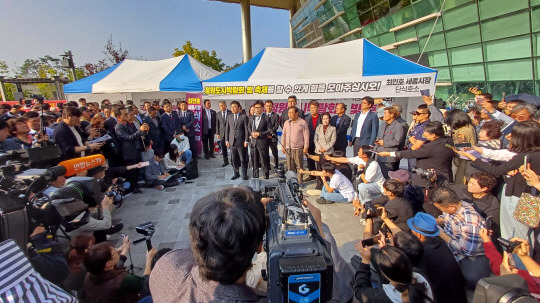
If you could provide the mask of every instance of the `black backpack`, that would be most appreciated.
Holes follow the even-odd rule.
[[[199,174],[198,169],[198,163],[195,161],[191,161],[186,167],[185,172],[184,170],[183,176],[190,180],[197,178],[198,178]]]

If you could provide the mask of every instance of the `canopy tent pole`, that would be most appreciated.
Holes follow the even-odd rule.
[[[251,37],[250,4],[250,0],[240,0],[241,12],[241,18],[242,34],[243,56],[243,63],[245,63],[252,58],[252,46]]]

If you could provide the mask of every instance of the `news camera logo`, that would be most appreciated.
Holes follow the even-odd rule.
[[[314,274],[294,275],[288,277],[288,283],[289,287],[288,292],[288,302],[305,303],[321,302],[321,295],[320,291],[321,285],[321,275],[318,273]]]

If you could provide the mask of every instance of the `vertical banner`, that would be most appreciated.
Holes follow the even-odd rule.
[[[198,154],[201,154],[202,148],[202,108],[202,93],[186,93],[186,98],[188,105],[188,109],[194,111],[194,122],[195,136],[197,147]],[[195,157],[199,155],[194,155]]]

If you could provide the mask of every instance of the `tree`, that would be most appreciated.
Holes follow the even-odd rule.
[[[225,67],[225,63],[222,62],[222,59],[218,58],[216,51],[213,50],[210,52],[206,50],[200,50],[194,47],[190,41],[186,41],[186,42],[181,49],[175,47],[175,51],[172,55],[176,57],[187,54],[193,57],[193,58],[217,71],[223,71]]]
[[[13,100],[14,98],[13,93],[16,89],[14,84],[8,83],[7,82],[4,86],[7,100],[1,100],[4,101]],[[9,72],[9,70],[8,66],[5,61],[0,61],[0,76],[7,76]],[[1,94],[0,97],[1,99]]]
[[[103,60],[99,60],[96,64],[90,63],[86,63],[84,66],[80,67],[82,69],[83,75],[81,78],[78,75],[78,79],[88,76],[92,75],[93,74],[98,73],[108,68],[109,67],[107,63],[106,64],[105,59],[101,59]]]
[[[105,51],[103,51],[106,57],[113,65],[118,63],[129,57],[129,53],[128,50],[123,49],[121,43],[119,43],[118,48],[113,42],[112,34],[105,45]]]
[[[225,72],[229,71],[238,67],[242,65],[241,63],[236,63],[232,66],[227,66],[224,71]]]

